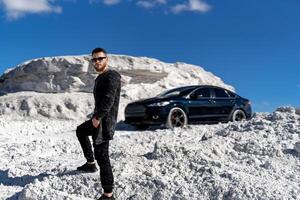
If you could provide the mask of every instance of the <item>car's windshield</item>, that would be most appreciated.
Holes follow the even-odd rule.
[[[186,95],[192,91],[195,87],[181,87],[179,88],[171,89],[163,92],[156,96],[158,97],[165,98],[165,97],[176,96],[182,96]]]

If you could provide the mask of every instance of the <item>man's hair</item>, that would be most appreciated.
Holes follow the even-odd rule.
[[[92,55],[96,53],[103,52],[106,56],[107,54],[107,53],[105,49],[103,48],[96,48],[92,51]]]

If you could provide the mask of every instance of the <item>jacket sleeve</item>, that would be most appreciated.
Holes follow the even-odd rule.
[[[97,109],[93,116],[95,118],[99,120],[100,120],[105,116],[106,116],[114,104],[115,96],[118,89],[120,86],[121,82],[120,78],[121,79],[120,75],[116,73],[113,73],[109,75],[105,81],[105,87],[102,88],[104,88],[101,92],[101,98],[97,99],[95,103],[97,104]]]

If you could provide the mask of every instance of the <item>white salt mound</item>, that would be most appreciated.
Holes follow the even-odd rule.
[[[254,117],[248,121],[210,125],[195,125],[175,130],[150,128],[145,131],[138,131],[122,122],[124,108],[129,101],[151,96],[174,85],[173,76],[182,84],[197,83],[216,83],[225,85],[220,79],[202,69],[181,63],[165,64],[154,59],[119,56],[112,56],[110,64],[123,73],[123,82],[119,121],[114,140],[110,142],[110,154],[115,180],[114,193],[117,199],[144,200],[188,200],[233,199],[237,200],[254,199],[300,199],[300,157],[299,153],[300,129],[300,108],[281,107],[272,113],[255,113]],[[63,199],[86,200],[97,199],[102,192],[99,173],[83,174],[77,172],[76,167],[83,164],[85,160],[75,133],[76,127],[85,120],[93,108],[93,99],[91,91],[94,74],[89,72],[90,65],[86,56],[81,57],[62,57],[38,59],[25,63],[3,75],[0,91],[7,94],[0,97],[0,199],[20,200],[45,199]],[[146,70],[148,74],[148,78],[142,77]]]
[[[0,95],[3,94],[0,98],[0,115],[6,115],[17,117],[46,117],[58,119],[85,119],[93,110],[94,103],[92,93],[95,77],[97,76],[91,64],[89,56],[69,56],[42,58],[31,60],[21,64],[14,68],[9,70],[0,77]],[[124,120],[124,107],[129,102],[143,98],[147,98],[155,96],[167,89],[179,86],[195,84],[209,84],[223,87],[234,91],[233,87],[226,84],[218,77],[198,66],[182,63],[165,63],[155,59],[142,57],[143,58],[119,55],[109,55],[110,68],[118,71],[122,76],[122,84],[120,104],[119,120]]]
[[[9,70],[1,76],[0,92],[7,93],[23,91],[31,91],[47,93],[82,92],[92,92],[94,80],[97,75],[94,70],[89,56],[85,55],[81,56],[68,56],[41,58],[28,61],[19,65],[15,68]],[[158,92],[165,89],[182,85],[201,84],[209,84],[223,87],[234,90],[232,86],[225,84],[220,78],[209,72],[205,71],[202,67],[183,63],[165,63],[152,58],[140,57],[142,58],[128,56],[116,55],[109,55],[109,62],[110,68],[118,71],[122,76],[124,92],[130,98],[136,98],[136,94],[140,97],[152,96]],[[126,93],[127,90],[135,90],[135,93]]]
[[[115,194],[118,199],[238,199],[299,199],[300,189],[299,183],[300,179],[300,157],[293,149],[300,137],[300,116],[292,112],[280,110],[269,114],[256,114],[254,118],[246,122],[209,125],[196,125],[174,130],[162,129],[149,129],[145,131],[137,131],[128,126],[123,125],[122,129],[118,129],[115,134],[115,138],[111,143],[110,153],[115,179]],[[74,170],[85,161],[75,134],[76,127],[82,121],[49,119],[14,120],[8,117],[0,119],[0,120],[0,146],[1,150],[0,171],[1,178],[0,193],[2,198],[21,199],[94,199],[100,196],[101,190],[98,173],[90,174],[80,174]]]

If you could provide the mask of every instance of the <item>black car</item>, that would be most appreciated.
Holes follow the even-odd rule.
[[[186,124],[203,123],[238,121],[251,118],[252,115],[251,104],[249,100],[238,95],[226,89],[214,86],[204,85],[195,85],[191,86],[187,86],[175,88],[164,92],[153,98],[145,99],[130,103],[126,106],[125,113],[125,123],[133,125],[139,128],[145,128],[151,125],[165,125],[169,128],[186,126]]]

